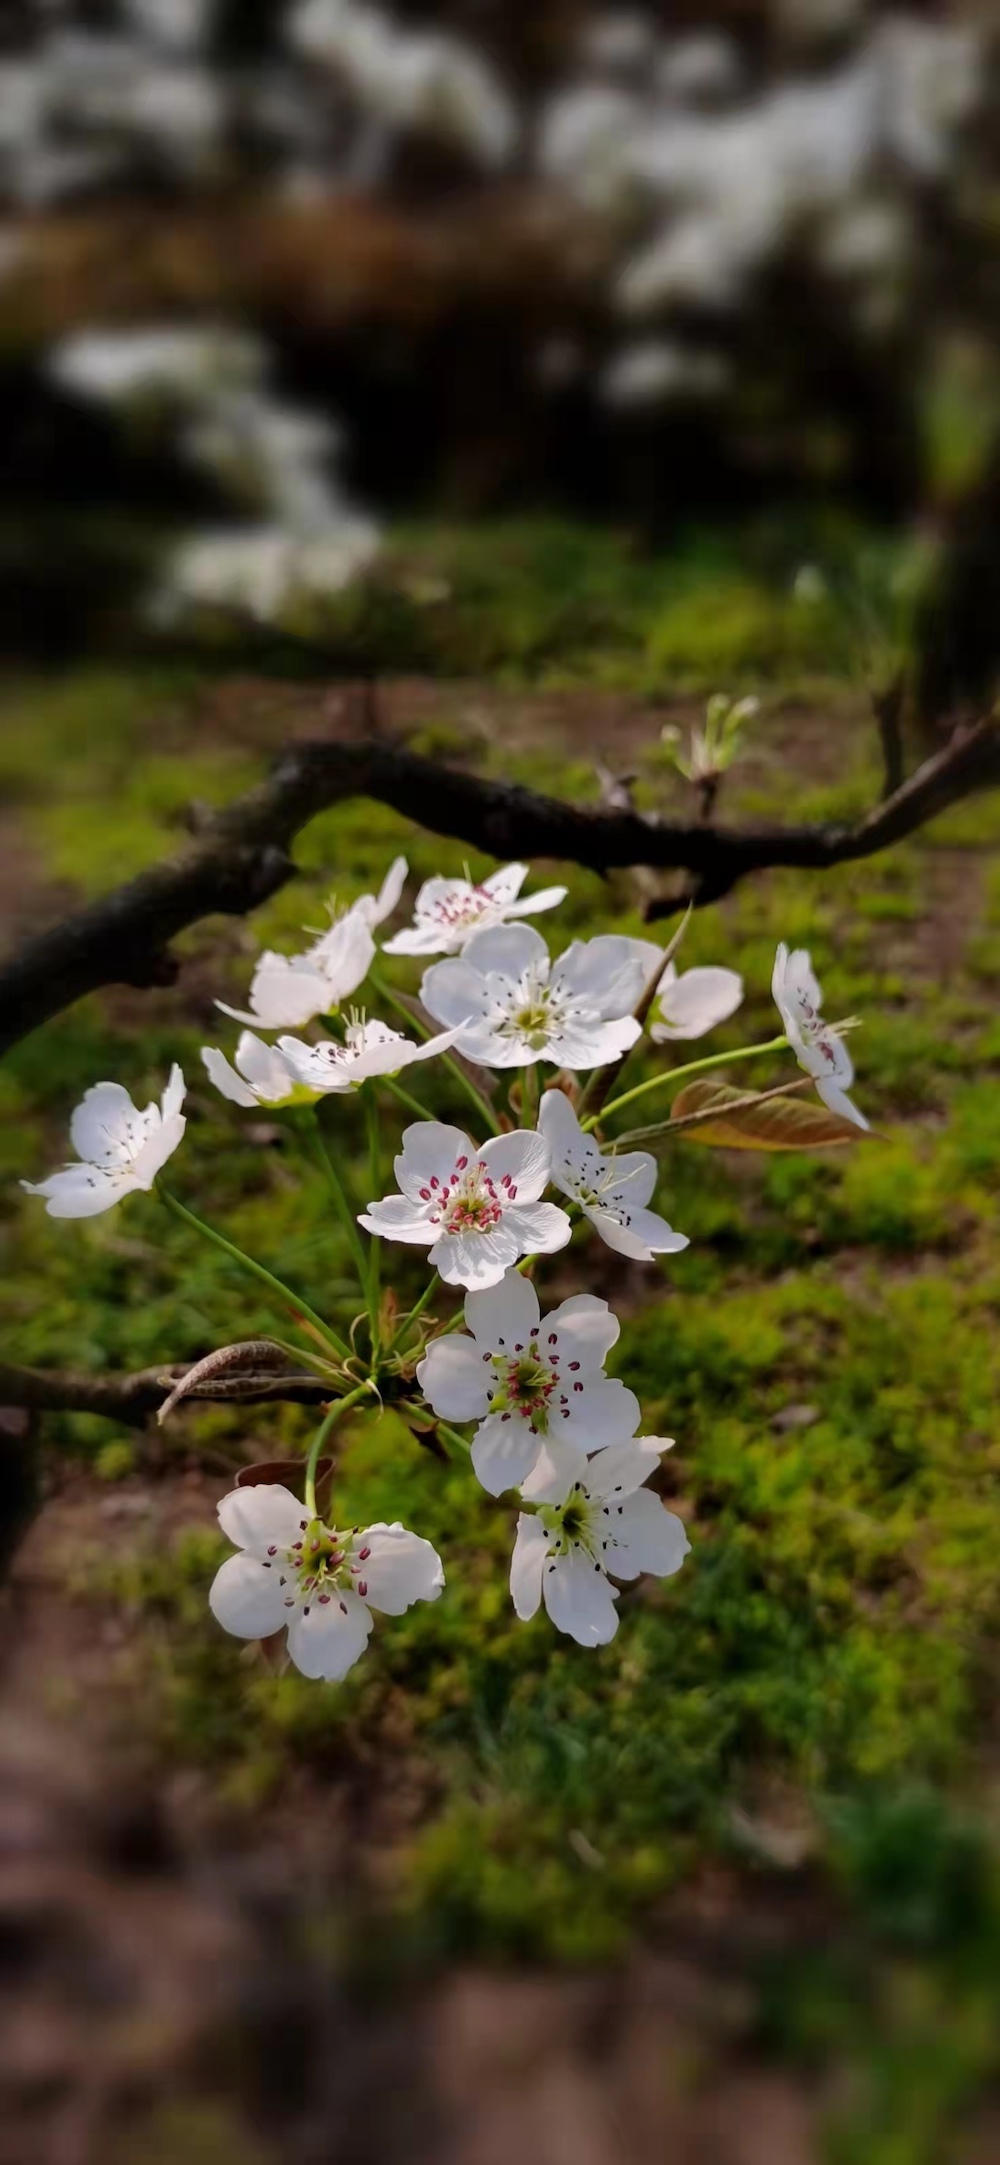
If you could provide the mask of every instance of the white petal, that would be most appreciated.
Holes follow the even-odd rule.
[[[655,1157],[649,1152],[625,1152],[611,1156],[605,1161],[608,1170],[613,1176],[613,1184],[609,1187],[608,1198],[616,1208],[620,1201],[626,1211],[648,1204],[656,1187],[659,1169]]]
[[[592,1497],[606,1501],[617,1495],[619,1500],[638,1489],[656,1467],[663,1451],[670,1447],[668,1439],[635,1437],[600,1450],[590,1459],[587,1475],[587,1487]]]
[[[172,1066],[170,1074],[161,1099],[161,1110],[162,1120],[166,1123],[179,1113],[185,1097],[185,1080],[179,1064],[175,1062]]]
[[[518,1515],[517,1530],[510,1571],[510,1590],[515,1611],[521,1620],[530,1620],[537,1612],[541,1600],[543,1567],[549,1538],[542,1522],[534,1513]]]
[[[258,1101],[255,1092],[240,1078],[235,1069],[219,1048],[201,1047],[201,1058],[211,1081],[226,1099],[243,1107],[257,1107]]]
[[[401,1152],[393,1164],[401,1190],[415,1201],[421,1200],[420,1191],[435,1181],[442,1183],[449,1178],[461,1156],[471,1161],[477,1156],[476,1148],[465,1133],[456,1127],[433,1120],[410,1124],[403,1132]]]
[[[437,1414],[449,1422],[462,1422],[483,1417],[488,1407],[487,1387],[491,1372],[474,1340],[464,1335],[449,1333],[431,1341],[415,1373],[424,1396]],[[487,1296],[468,1296],[477,1300]]]
[[[619,1625],[613,1592],[603,1569],[581,1549],[547,1562],[543,1565],[542,1588],[546,1608],[555,1627],[587,1647],[607,1644],[614,1636]]]
[[[512,863],[487,876],[481,883],[482,889],[495,904],[507,911],[518,896],[528,872],[527,864]]]
[[[420,955],[439,953],[447,949],[451,944],[442,928],[427,926],[416,926],[403,929],[390,940],[383,942],[382,951],[387,954]]]
[[[574,941],[555,965],[552,984],[566,990],[585,1003],[597,1019],[609,1020],[625,1016],[636,1004],[662,952],[648,943],[632,940],[619,935],[600,935],[586,942]]]
[[[420,1000],[429,1014],[447,1026],[459,1026],[482,1022],[490,1004],[483,976],[470,967],[464,957],[454,957],[430,966],[423,976],[420,989]]]
[[[340,1043],[332,1040],[324,1040],[314,1046],[288,1036],[282,1036],[278,1041],[278,1052],[284,1058],[293,1083],[300,1088],[326,1094],[346,1091],[357,1085],[359,1079],[357,1063]]]
[[[742,1003],[744,992],[742,976],[722,966],[697,967],[677,976],[671,963],[661,980],[658,1016],[649,1033],[658,1042],[673,1039],[693,1040],[699,1038],[732,1015]]]
[[[517,918],[546,911],[559,905],[565,900],[568,891],[565,887],[555,886],[531,894],[505,906],[505,914],[511,918]]]
[[[462,959],[466,966],[481,974],[498,973],[517,980],[528,968],[541,966],[546,972],[549,964],[549,952],[546,942],[534,928],[522,925],[501,926],[483,928],[473,934],[464,949]]]
[[[835,1083],[817,1079],[817,1092],[829,1110],[851,1121],[861,1129],[868,1131],[870,1124],[845,1091]]]
[[[254,1089],[259,1097],[268,1103],[279,1103],[290,1096],[294,1088],[295,1078],[280,1048],[268,1046],[250,1030],[243,1030],[236,1049],[235,1063],[239,1072]],[[298,1044],[297,1040],[287,1039],[285,1044]]]
[[[399,902],[407,874],[408,867],[406,858],[400,855],[394,860],[385,877],[371,913],[371,922],[380,923],[391,914]]]
[[[211,1612],[223,1629],[235,1636],[248,1639],[264,1638],[281,1628],[287,1617],[277,1569],[269,1568],[247,1553],[238,1553],[227,1558],[216,1573],[208,1597]]]
[[[251,984],[249,1012],[237,1010],[220,1001],[216,1002],[221,1011],[241,1021],[270,1028],[297,1028],[325,1011],[331,1003],[328,987],[320,972],[296,965],[297,958],[292,958],[267,950],[259,959]]]
[[[484,1292],[469,1292],[465,1302],[465,1320],[478,1345],[480,1360],[482,1352],[526,1343],[539,1324],[540,1309],[537,1294],[530,1280],[512,1267],[497,1286]]]
[[[335,1593],[324,1602],[319,1597],[309,1604],[308,1614],[304,1608],[282,1612],[291,1618],[288,1628],[288,1652],[295,1666],[308,1678],[340,1682],[364,1651],[372,1628],[372,1618],[363,1600],[349,1591],[339,1595]]]
[[[179,1145],[185,1132],[186,1120],[184,1115],[176,1113],[165,1119],[157,1118],[157,1123],[133,1161],[133,1171],[137,1185],[147,1190],[151,1188],[157,1174]]]
[[[553,1424],[555,1432],[584,1451],[595,1451],[631,1438],[639,1424],[642,1409],[637,1398],[619,1379],[590,1378],[577,1392],[571,1387],[568,1393],[568,1410],[565,1418],[558,1418],[553,1408]],[[564,1383],[571,1384],[571,1379],[563,1377]]]
[[[443,1234],[430,1251],[429,1260],[438,1270],[444,1282],[472,1289],[482,1289],[498,1284],[506,1271],[522,1252],[512,1222],[519,1216],[515,1210],[506,1213],[500,1224],[489,1231],[464,1230],[455,1234]]]
[[[391,1195],[383,1199],[370,1202],[367,1212],[358,1214],[358,1223],[373,1236],[419,1246],[429,1246],[436,1236],[437,1228],[431,1224],[425,1207],[413,1204],[407,1196]]]
[[[491,1496],[499,1496],[507,1490],[521,1486],[533,1469],[539,1455],[540,1439],[526,1420],[513,1415],[505,1420],[500,1416],[493,1415],[482,1423],[473,1441],[471,1456],[473,1468],[480,1483]]]
[[[46,1212],[56,1219],[79,1219],[98,1215],[115,1206],[124,1196],[137,1191],[139,1185],[131,1171],[102,1169],[82,1164],[58,1170],[37,1185],[22,1180],[21,1185],[26,1192],[46,1197]]]
[[[525,1501],[563,1504],[577,1480],[586,1482],[588,1465],[585,1450],[563,1439],[563,1435],[550,1434],[542,1443],[534,1469],[522,1482],[522,1495]]]
[[[608,1570],[617,1577],[630,1578],[646,1572],[660,1577],[672,1576],[680,1567],[690,1547],[685,1528],[679,1518],[668,1510],[651,1490],[642,1487],[623,1501],[620,1517],[613,1518],[612,1532],[619,1545],[618,1551],[609,1551],[606,1560]]]
[[[127,1091],[120,1084],[108,1081],[91,1086],[73,1113],[70,1124],[70,1139],[80,1158],[97,1165],[106,1166],[116,1162],[128,1164],[157,1116],[155,1107],[147,1107],[145,1112],[139,1112]]]
[[[481,1148],[479,1155],[488,1168],[492,1180],[498,1184],[508,1178],[516,1192],[517,1204],[535,1202],[542,1194],[550,1176],[550,1153],[546,1140],[535,1131],[518,1130],[488,1140]]]
[[[614,1210],[601,1205],[585,1208],[586,1215],[607,1246],[633,1260],[652,1261],[657,1254],[679,1252],[689,1245],[688,1237],[675,1233],[666,1220],[652,1211],[641,1209],[629,1213],[630,1222],[627,1226]]]
[[[260,1483],[233,1488],[218,1504],[218,1519],[223,1532],[235,1545],[261,1559],[266,1558],[271,1545],[281,1549],[290,1547],[298,1537],[304,1522],[308,1522],[308,1514],[301,1500],[281,1484]]]
[[[515,1239],[515,1257],[523,1255],[554,1252],[565,1246],[571,1238],[572,1226],[568,1214],[558,1206],[547,1202],[532,1203],[522,1208],[519,1202],[505,1213],[504,1225],[509,1228]]]
[[[430,1542],[407,1529],[399,1522],[377,1522],[355,1538],[354,1557],[361,1563],[361,1550],[371,1551],[363,1560],[361,1579],[366,1588],[364,1598],[371,1606],[389,1615],[401,1615],[417,1600],[432,1601],[437,1599],[444,1585],[444,1572],[440,1558]]]
[[[606,1301],[596,1296],[584,1294],[571,1296],[545,1317],[544,1333],[556,1332],[562,1366],[576,1358],[585,1373],[600,1368],[620,1334],[620,1325]]]
[[[609,1064],[621,1058],[638,1040],[642,1033],[642,1026],[630,1012],[614,1020],[572,1022],[552,1036],[546,1057],[572,1071]]]
[[[375,958],[376,947],[370,923],[363,913],[355,909],[333,926],[309,952],[313,967],[319,970],[325,985],[324,1010],[339,1004],[361,984]]]

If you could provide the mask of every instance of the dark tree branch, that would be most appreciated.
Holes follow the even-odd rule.
[[[974,790],[1000,783],[1000,731],[986,720],[958,737],[855,825],[770,826],[745,829],[671,821],[630,809],[569,805],[521,787],[439,764],[370,733],[357,739],[303,744],[281,758],[265,781],[209,820],[195,844],[23,946],[0,970],[0,1051],[81,996],[111,982],[143,986],[172,982],[179,966],[169,944],[180,931],[214,913],[245,915],[272,895],[296,873],[289,851],[296,835],[321,810],[351,797],[367,797],[387,805],[429,831],[461,840],[497,856],[563,859],[599,872],[640,866],[659,871],[682,869],[693,876],[691,893],[647,906],[650,920],[716,900],[751,873],[773,866],[819,869],[878,853]]]
[[[126,1375],[98,1377],[74,1372],[37,1370],[0,1362],[0,1405],[36,1411],[72,1411],[98,1414],[140,1429],[161,1407],[184,1372],[184,1368],[151,1368]],[[226,1391],[217,1386],[191,1390],[190,1401],[227,1399],[244,1404],[279,1402],[314,1405],[326,1402],[332,1393],[330,1383],[308,1374],[288,1374],[242,1381],[241,1387]]]

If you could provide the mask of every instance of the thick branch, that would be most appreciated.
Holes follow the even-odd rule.
[[[0,1051],[81,996],[109,982],[143,985],[172,982],[178,967],[168,945],[178,932],[214,913],[245,915],[278,890],[296,871],[289,853],[294,837],[319,811],[350,797],[368,797],[390,806],[422,827],[500,856],[568,860],[596,871],[642,866],[661,871],[681,869],[693,875],[692,895],[649,905],[649,918],[669,915],[690,898],[699,906],[716,899],[750,873],[776,865],[816,870],[881,851],[973,791],[1000,782],[1000,733],[985,721],[956,739],[854,826],[811,825],[741,829],[670,821],[624,808],[577,806],[432,761],[375,736],[301,745],[280,760],[266,781],[212,818],[190,850],[150,870],[21,948],[0,971]]]
[[[140,1429],[164,1402],[185,1369],[151,1368],[126,1375],[98,1377],[67,1371],[46,1372],[0,1362],[0,1405],[39,1411],[67,1411],[95,1413]],[[226,1394],[217,1386],[190,1392],[191,1401],[202,1399],[216,1402],[227,1395],[245,1405],[279,1401],[306,1405],[323,1403],[330,1397],[330,1383],[311,1375],[277,1374]]]

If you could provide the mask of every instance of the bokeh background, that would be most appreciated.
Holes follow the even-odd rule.
[[[625,1317],[618,1363],[675,1447],[664,1480],[694,1543],[684,1575],[623,1598],[619,1638],[596,1658],[510,1619],[504,1582],[511,1518],[387,1420],[382,1458],[352,1438],[341,1470],[356,1515],[407,1517],[454,1559],[447,1601],[386,1630],[342,1689],[275,1675],[214,1629],[204,1599],[218,1553],[213,1501],[241,1463],[305,1446],[302,1410],[192,1412],[154,1437],[82,1415],[0,1416],[7,1587],[0,1678],[0,2161],[44,2165],[507,2165],[990,2165],[1000,2152],[998,1287],[1000,803],[984,793],[885,857],[828,874],[768,873],[693,920],[686,956],[740,967],[749,997],[722,1044],[774,1032],[768,987],[775,940],[810,945],[833,1013],[858,1013],[859,1096],[881,1139],[849,1156],[747,1160],[681,1146],[665,1168],[664,1202],[692,1246],[660,1273],[593,1257],[593,1284]],[[695,811],[675,750],[717,690],[761,701],[721,800],[730,818],[855,816],[883,784],[872,702],[898,690],[909,767],[996,696],[1000,645],[1000,37],[993,7],[842,0],[680,0],[603,10],[571,0],[368,6],[357,0],[8,0],[0,25],[0,938],[9,945],[163,855],[295,739],[351,727],[356,683],[378,679],[380,719],[425,752],[592,801],[626,775],[638,805]],[[398,848],[421,878],[466,856],[377,806],[322,814],[300,840],[301,879],[247,923],[215,921],[185,936],[176,987],[97,995],[22,1041],[1,1070],[5,1347],[19,1361],[108,1372],[188,1359],[264,1325],[224,1260],[191,1247],[148,1198],[84,1227],[59,1228],[16,1190],[61,1157],[67,1112],[96,1075],[120,1075],[143,1103],[178,1056],[192,1083],[179,1189],[343,1324],[352,1311],[348,1254],[275,1122],[230,1119],[201,1076],[198,1046],[218,1040],[217,994],[240,1002],[260,946],[293,945],[328,893],[371,889]],[[562,928],[639,930],[655,881],[576,873]],[[349,1106],[338,1141],[361,1182],[361,1136]]]

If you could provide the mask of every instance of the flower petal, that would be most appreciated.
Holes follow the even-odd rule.
[[[565,1440],[561,1433],[548,1435],[542,1443],[534,1469],[522,1482],[522,1495],[525,1501],[563,1504],[577,1480],[586,1480],[588,1461],[583,1449]]]
[[[595,1451],[633,1437],[640,1420],[641,1410],[637,1396],[618,1379],[592,1378],[578,1389],[571,1389],[568,1394],[568,1405],[564,1419],[553,1421],[559,1435],[585,1451]]]
[[[510,1417],[505,1420],[500,1415],[492,1415],[481,1424],[473,1441],[471,1456],[473,1468],[480,1483],[491,1496],[499,1496],[509,1489],[520,1487],[530,1474],[539,1456],[540,1439],[526,1420]]]
[[[391,1195],[383,1199],[371,1202],[366,1212],[358,1214],[358,1223],[373,1236],[420,1246],[428,1246],[435,1238],[437,1228],[431,1224],[426,1208],[412,1202],[404,1195]]]
[[[592,1207],[585,1206],[586,1214],[604,1242],[609,1248],[634,1260],[651,1261],[659,1254],[679,1252],[689,1245],[689,1238],[673,1231],[666,1220],[654,1212],[642,1208],[629,1213],[629,1223],[625,1223],[620,1215],[606,1204]]]
[[[542,1194],[550,1177],[550,1153],[546,1140],[535,1131],[518,1130],[489,1139],[481,1148],[479,1155],[488,1168],[492,1181],[499,1183],[508,1179],[516,1189],[518,1204],[535,1202]]]
[[[613,1591],[603,1570],[581,1549],[547,1562],[543,1566],[542,1589],[546,1608],[554,1626],[587,1648],[607,1644],[618,1630],[618,1618]]]
[[[593,1498],[606,1501],[615,1495],[620,1499],[638,1489],[655,1469],[663,1452],[671,1446],[670,1439],[635,1437],[600,1450],[590,1459],[587,1475],[587,1488]]]
[[[23,1180],[20,1185],[27,1192],[45,1197],[47,1214],[58,1219],[82,1219],[100,1214],[116,1205],[125,1196],[138,1190],[139,1184],[131,1170],[108,1170],[81,1163],[58,1170],[36,1185]]]
[[[534,928],[524,925],[499,925],[482,929],[474,933],[464,948],[462,960],[465,965],[481,975],[497,973],[516,980],[527,970],[541,965],[547,973],[550,958],[546,941]]]
[[[508,918],[517,918],[546,911],[560,905],[565,899],[568,891],[566,887],[555,886],[550,888],[539,890],[519,900],[505,905],[505,913]]]
[[[868,1131],[870,1124],[846,1092],[832,1081],[817,1080],[817,1093],[831,1111],[851,1121],[861,1129]]]
[[[236,1546],[261,1559],[267,1558],[270,1545],[285,1549],[291,1546],[308,1520],[308,1514],[301,1500],[282,1484],[258,1483],[235,1488],[221,1499],[217,1507],[220,1526],[227,1537]]]
[[[484,1417],[488,1406],[487,1387],[491,1372],[473,1338],[449,1332],[431,1341],[416,1371],[417,1379],[425,1398],[440,1417],[450,1422],[463,1422]],[[485,1294],[468,1297],[483,1300]]]
[[[506,1212],[500,1223],[489,1231],[463,1230],[454,1234],[443,1234],[430,1251],[429,1260],[438,1270],[444,1282],[472,1289],[484,1289],[499,1283],[505,1272],[524,1250],[520,1247],[514,1223],[520,1214],[515,1210]]]
[[[721,966],[697,967],[679,975],[671,962],[662,976],[658,993],[657,1018],[651,1026],[650,1035],[657,1043],[674,1039],[693,1040],[699,1038],[736,1012],[744,998],[743,978],[736,972]]]
[[[80,1158],[96,1165],[106,1167],[116,1164],[129,1164],[159,1117],[158,1109],[151,1106],[140,1112],[123,1086],[106,1080],[90,1087],[73,1113],[70,1124],[71,1141]]]
[[[625,1499],[612,1527],[618,1547],[607,1555],[607,1569],[617,1577],[629,1578],[645,1573],[666,1577],[675,1574],[691,1547],[682,1521],[665,1507],[657,1495],[642,1486]]]
[[[486,877],[481,883],[481,890],[488,895],[493,903],[507,911],[514,903],[528,874],[528,865],[521,863],[511,863]]]
[[[477,1343],[479,1359],[484,1350],[493,1351],[526,1342],[538,1327],[540,1314],[538,1296],[530,1280],[511,1267],[498,1285],[483,1292],[469,1292],[465,1302],[465,1321]]]
[[[304,1025],[331,1005],[331,994],[325,979],[318,969],[303,966],[301,958],[292,958],[266,950],[259,959],[251,982],[249,1011],[237,1010],[220,1001],[215,1002],[221,1011],[240,1021],[269,1028],[294,1028]]]
[[[240,1077],[233,1066],[219,1048],[201,1047],[201,1058],[211,1081],[224,1098],[243,1107],[256,1107],[259,1102],[255,1093]]]
[[[517,1530],[510,1571],[510,1591],[515,1610],[520,1620],[530,1620],[537,1612],[541,1601],[543,1568],[548,1545],[548,1534],[540,1518],[534,1514],[520,1513],[517,1522]]]
[[[211,1612],[223,1629],[235,1636],[248,1639],[263,1638],[280,1629],[287,1617],[278,1572],[242,1551],[227,1558],[216,1573],[208,1597]]]
[[[571,1359],[578,1359],[584,1372],[601,1367],[609,1352],[620,1336],[620,1325],[606,1301],[594,1295],[582,1294],[571,1296],[545,1317],[545,1331],[558,1334],[560,1357],[564,1364]]]
[[[418,1202],[421,1189],[448,1180],[460,1157],[472,1160],[477,1154],[476,1149],[464,1131],[445,1123],[429,1120],[412,1124],[403,1131],[401,1152],[394,1162],[394,1169],[403,1193]]]
[[[430,966],[423,976],[420,989],[420,1001],[429,1014],[448,1027],[481,1024],[490,1010],[490,1001],[484,978],[479,971],[472,969],[464,957],[450,958]]]
[[[445,1582],[441,1560],[431,1543],[399,1523],[376,1522],[356,1537],[354,1547],[355,1557],[362,1548],[369,1551],[363,1565],[364,1599],[373,1607],[388,1615],[401,1615],[418,1600],[431,1601],[438,1599]]]
[[[505,1212],[504,1226],[509,1228],[515,1239],[514,1259],[521,1255],[554,1252],[566,1245],[571,1239],[572,1225],[567,1213],[558,1206],[547,1202],[532,1203],[522,1207],[519,1202]]]
[[[348,1591],[323,1601],[318,1599],[305,1608],[282,1612],[290,1618],[288,1629],[288,1649],[291,1660],[304,1676],[340,1682],[364,1651],[372,1628],[371,1615],[364,1601]]]

